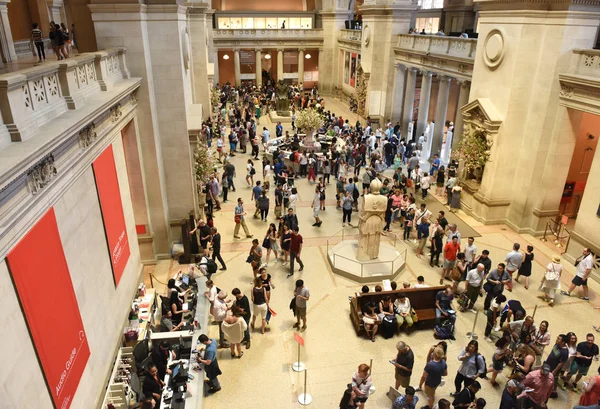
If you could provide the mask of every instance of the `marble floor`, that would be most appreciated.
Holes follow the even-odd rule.
[[[304,245],[301,257],[305,264],[305,270],[286,280],[287,269],[271,257],[268,267],[274,283],[271,307],[278,315],[272,318],[269,329],[263,336],[257,331],[252,332],[252,346],[241,359],[231,359],[229,350],[219,349],[218,358],[223,375],[219,377],[223,391],[205,398],[204,407],[211,409],[234,407],[240,409],[285,409],[302,407],[297,401],[298,394],[303,392],[305,374],[292,371],[291,366],[297,359],[298,348],[292,327],[295,319],[288,307],[293,292],[295,279],[302,278],[312,294],[308,306],[308,328],[301,334],[305,341],[305,347],[301,348],[301,359],[307,367],[307,392],[314,398],[310,406],[316,408],[337,408],[346,385],[359,364],[372,362],[372,378],[376,390],[367,403],[366,408],[390,408],[391,403],[385,394],[394,381],[394,370],[387,360],[395,358],[397,341],[403,340],[414,350],[415,364],[411,384],[417,386],[426,361],[425,356],[430,346],[437,342],[428,327],[386,340],[380,337],[373,343],[356,335],[350,321],[348,297],[360,288],[359,284],[334,274],[327,263],[327,248],[330,237],[339,235],[342,228],[341,212],[335,209],[335,183],[328,187],[326,210],[321,212],[322,228],[311,227],[313,222],[310,204],[314,187],[303,178],[297,182],[301,200],[297,208]],[[600,286],[595,281],[590,284],[590,303],[575,297],[558,297],[555,307],[549,307],[537,297],[541,294],[537,290],[545,266],[558,249],[529,235],[520,235],[503,225],[483,225],[460,211],[450,217],[458,217],[481,235],[474,240],[478,250],[488,249],[494,264],[502,261],[514,242],[519,242],[524,249],[530,243],[535,249],[535,257],[529,291],[518,283],[509,297],[519,299],[531,315],[535,310],[535,321],[549,320],[552,337],[573,330],[582,341],[588,332],[594,332],[591,325],[600,323],[600,314],[593,308]],[[248,226],[252,234],[262,242],[268,224],[252,218],[251,189],[246,187],[244,165],[249,156],[237,155],[233,160],[238,170],[236,180],[237,192],[230,192],[230,200],[213,219],[223,238],[223,256],[227,264],[227,271],[220,271],[212,277],[217,286],[229,293],[236,286],[249,295],[251,288],[252,272],[245,260],[251,245],[251,239],[233,239],[233,214],[235,199],[240,196],[245,200]],[[465,332],[472,331],[476,319],[475,332],[481,335],[480,350],[490,364],[494,346],[483,340],[485,321],[481,314],[482,302],[481,298],[476,306],[480,314],[458,313],[455,341],[450,342],[448,350],[449,375],[444,386],[438,389],[438,398],[448,398],[453,389],[453,379],[459,365],[457,355],[468,342]],[[415,283],[417,275],[424,275],[427,284],[437,284],[440,269],[429,267],[428,260],[416,258],[413,243],[403,242],[407,250],[407,267],[397,276],[396,281]],[[497,380],[503,387],[493,388],[486,380],[481,380],[483,387],[478,396],[486,398],[489,408],[497,408],[506,378],[501,374]],[[559,390],[559,397],[549,401],[548,408],[570,408],[578,402],[579,394]],[[172,261],[162,261],[147,270],[163,281],[166,276],[181,267]],[[338,100],[327,100],[327,107],[346,117],[347,111]],[[561,286],[566,287],[574,275],[575,267],[566,264]],[[218,326],[212,325],[208,330],[209,336],[218,338]],[[420,407],[425,405],[425,396],[419,392]],[[346,233],[355,234],[354,227],[344,227]],[[589,373],[595,373],[598,365],[595,361]],[[274,221],[274,214],[269,214],[269,222]],[[155,281],[159,291],[165,288]],[[274,124],[267,124],[269,128],[274,132]],[[430,196],[429,201],[442,200]]]

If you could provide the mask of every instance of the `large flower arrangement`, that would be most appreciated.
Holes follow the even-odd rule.
[[[300,128],[308,136],[306,137],[312,138],[313,132],[323,126],[324,121],[321,113],[316,110],[312,108],[308,108],[308,109],[300,111],[297,115],[295,123],[296,127]]]
[[[211,95],[210,99],[213,110],[216,111],[219,109],[220,101],[220,92],[218,88],[212,86],[211,91]]]
[[[453,158],[458,159],[464,166],[468,177],[472,175],[477,171],[478,175],[477,179],[480,179],[485,165],[490,159],[492,142],[487,139],[486,133],[482,130],[472,130],[471,132],[465,133],[458,144],[457,148],[453,152]]]
[[[209,181],[211,176],[215,169],[217,162],[216,158],[213,156],[213,152],[209,149],[205,143],[199,140],[194,151],[195,169],[195,176],[197,189],[200,194],[204,185]]]

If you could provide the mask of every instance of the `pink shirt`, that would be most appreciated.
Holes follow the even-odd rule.
[[[531,392],[527,393],[523,392],[522,396],[529,396],[532,400],[538,404],[546,403],[550,396],[553,390],[554,381],[554,377],[551,372],[547,376],[543,376],[541,370],[536,370],[528,373],[522,384],[527,388],[535,389]]]

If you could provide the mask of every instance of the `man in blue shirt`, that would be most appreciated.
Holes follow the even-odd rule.
[[[260,210],[258,205],[258,201],[262,194],[261,181],[256,181],[256,186],[253,187],[252,192],[252,198],[254,202],[256,207],[254,215],[254,219],[259,217]]]
[[[283,127],[281,123],[282,122],[278,122],[276,126],[276,137],[281,137],[283,134]]]
[[[204,365],[205,372],[208,379],[208,384],[210,388],[208,393],[214,393],[220,391],[221,389],[220,383],[217,377],[222,374],[217,361],[217,343],[215,339],[208,338],[205,334],[200,334],[199,340],[202,345],[200,349],[204,349],[203,360],[199,355],[198,361]]]
[[[430,170],[431,171],[430,174],[433,175],[434,175],[434,171],[435,172],[439,169],[441,162],[438,154],[435,154],[434,157]]]
[[[405,390],[405,395],[401,395],[394,400],[392,407],[392,409],[415,409],[419,399],[415,394],[415,389],[409,385]]]

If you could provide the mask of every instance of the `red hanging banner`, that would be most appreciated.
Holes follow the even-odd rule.
[[[69,408],[90,355],[89,348],[70,274],[64,253],[53,208],[51,208],[34,226],[7,256],[8,265],[29,329],[54,404],[57,409],[65,409]],[[49,311],[59,312],[58,317]]]
[[[130,251],[119,186],[113,152],[112,145],[109,145],[105,150],[93,163],[93,167],[105,230],[113,272],[115,283],[117,287],[130,255]]]

